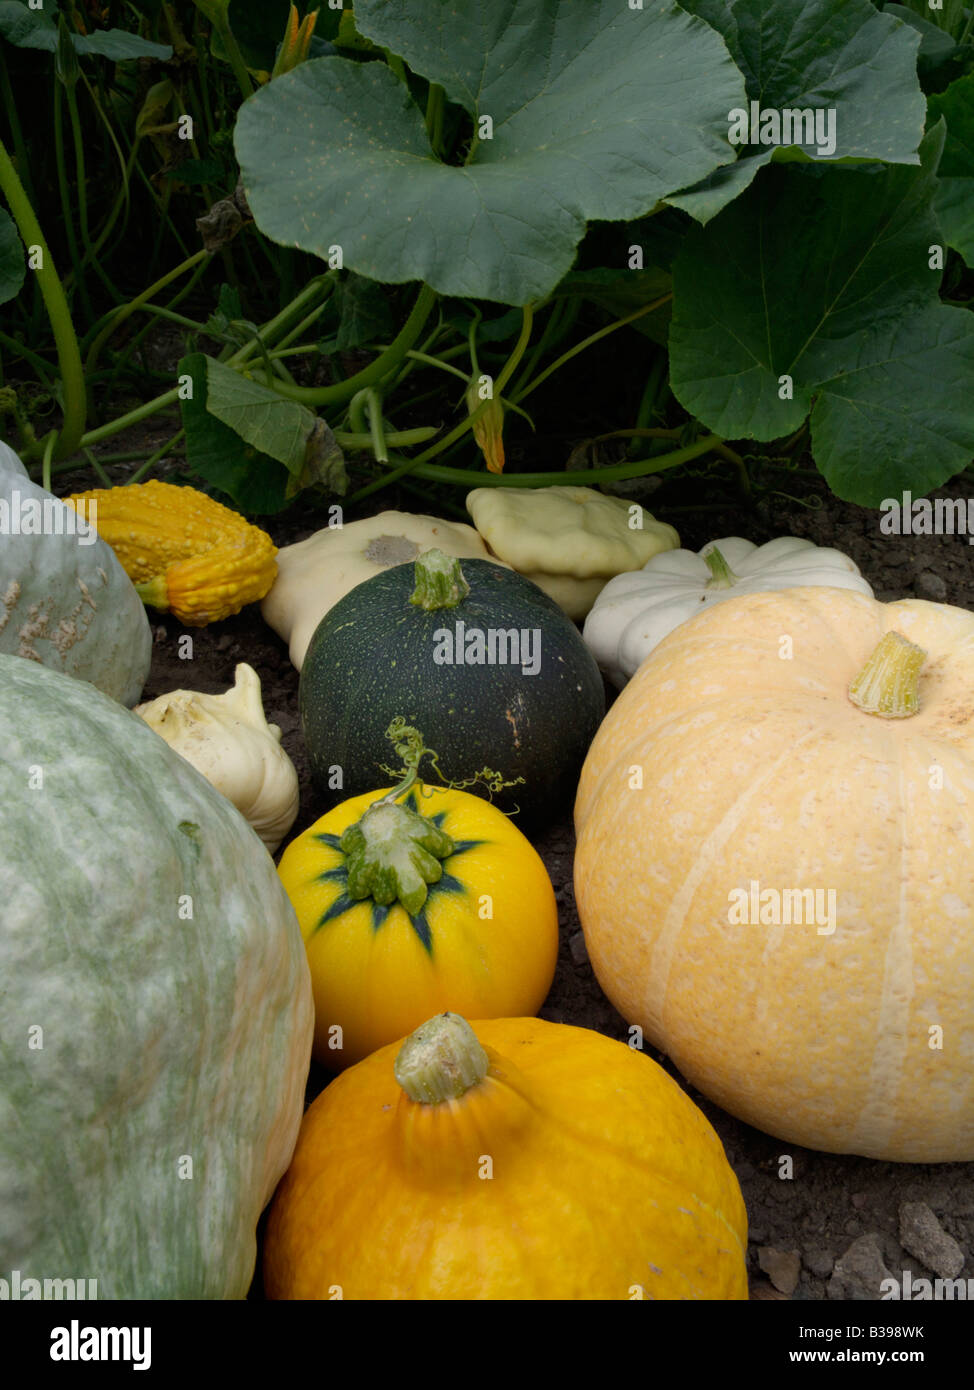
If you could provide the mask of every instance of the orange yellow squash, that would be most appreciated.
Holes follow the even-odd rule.
[[[448,1008],[484,1017],[535,1013],[544,1001],[554,974],[558,942],[557,905],[543,861],[511,820],[485,800],[463,791],[416,784],[395,800],[396,790],[370,792],[339,804],[288,845],[278,869],[301,926],[311,971],[316,1013],[314,1055],[322,1065],[338,1071],[409,1032],[434,1012]],[[366,843],[350,843],[361,836],[353,827],[372,825]],[[382,865],[368,861],[377,843]]]
[[[100,536],[110,545],[145,604],[172,613],[187,626],[201,626],[231,616],[247,604],[263,598],[277,577],[276,550],[270,537],[236,513],[196,489],[155,481],[90,491],[65,497],[67,504],[83,503]]]
[[[746,1215],[737,1180],[709,1123],[681,1088],[648,1057],[598,1033],[534,1019],[494,1019],[470,1024],[448,1013],[421,1026],[405,1043],[386,1047],[333,1081],[306,1112],[291,1167],[276,1193],[265,1238],[265,1290],[271,1299],[478,1300],[746,1299]]]
[[[726,1110],[790,1143],[887,1160],[917,1162],[974,1161],[974,658],[974,613],[914,599],[886,604],[855,592],[809,586],[730,599],[673,630],[642,664],[602,724],[583,767],[576,806],[575,892],[589,954],[600,984],[617,1008],[671,1056],[683,1075]]]

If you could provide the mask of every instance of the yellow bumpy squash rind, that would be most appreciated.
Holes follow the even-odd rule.
[[[170,612],[188,626],[201,626],[235,614],[245,605],[265,597],[277,575],[276,549],[270,537],[229,509],[195,489],[155,481],[73,494],[63,500],[71,504],[96,502],[96,531],[112,548],[145,603]]]

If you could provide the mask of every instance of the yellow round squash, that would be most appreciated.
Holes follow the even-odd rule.
[[[274,1199],[265,1242],[265,1290],[271,1299],[463,1300],[468,1299],[746,1299],[746,1215],[737,1180],[708,1121],[675,1082],[649,1058],[593,1031],[531,1019],[495,1019],[469,1024],[452,1013],[430,1020],[405,1041],[382,1049],[332,1082],[305,1114],[293,1162]]]
[[[575,891],[590,958],[604,991],[627,1019],[639,1024],[702,1092],[745,1121],[790,1142],[829,1151],[911,1162],[966,1161],[974,1152],[974,614],[917,600],[884,604],[859,594],[824,588],[800,588],[732,599],[677,628],[646,660],[609,713],[583,766],[576,805]]]
[[[393,793],[379,790],[349,799],[332,809],[289,845],[280,862],[279,872],[302,929],[311,973],[316,1015],[314,1057],[324,1066],[337,1071],[410,1032],[432,1014],[448,1008],[479,1017],[532,1014],[542,1006],[554,976],[558,943],[557,907],[551,883],[540,856],[508,817],[483,799],[463,791],[416,784],[388,812],[393,816],[403,808],[428,822],[424,851],[434,856],[415,901],[384,901],[377,890],[356,900],[350,895],[348,855],[339,842],[350,827],[362,822],[365,811]],[[417,851],[410,843],[395,851],[399,862]]]

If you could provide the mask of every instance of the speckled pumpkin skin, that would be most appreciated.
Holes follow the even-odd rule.
[[[265,848],[237,810],[144,723],[88,684],[18,658],[0,654],[0,1246],[0,1267],[28,1278],[94,1278],[99,1299],[245,1298],[256,1259],[256,1221],[290,1159],[302,1111],[312,1032],[311,983],[296,920]]]
[[[735,598],[679,627],[648,657],[609,713],[584,764],[576,807],[575,893],[589,954],[602,988],[626,1018],[640,1025],[700,1090],[735,1115],[793,1144],[890,1160],[925,1162],[974,1160],[974,615],[957,608],[913,600],[887,604],[835,589],[802,588]],[[849,701],[846,690],[884,634],[892,629],[926,650],[917,715],[896,721],[865,714]],[[835,890],[835,931],[828,933],[827,910],[797,924],[729,921],[730,894],[753,881],[763,889],[808,889]],[[790,638],[792,655],[782,657],[782,638]]]
[[[310,966],[316,1014],[314,1056],[325,1067],[338,1071],[412,1031],[433,1015],[448,1009],[471,1016],[535,1014],[551,987],[558,951],[558,918],[554,892],[542,859],[508,817],[480,798],[446,788],[414,788],[402,804],[432,819],[455,843],[455,853],[442,861],[443,877],[431,885],[423,909],[412,918],[399,902],[388,908],[348,899],[345,857],[339,846],[341,836],[385,790],[376,790],[340,804],[289,844],[278,870],[301,925]]]
[[[416,584],[413,564],[394,567],[355,587],[325,615],[310,642],[302,668],[299,695],[302,726],[318,797],[324,807],[387,782],[382,766],[394,763],[385,731],[397,715],[419,728],[428,747],[437,751],[444,782],[461,782],[488,766],[510,781],[523,776],[524,782],[497,793],[492,799],[523,828],[537,826],[569,812],[583,758],[606,707],[600,672],[577,629],[553,600],[523,576],[485,560],[462,560],[462,570],[471,592],[455,608],[426,612],[408,602]],[[529,675],[513,664],[437,664],[437,630],[454,632],[458,620],[470,629],[540,631],[540,671]],[[332,768],[344,771],[340,789],[333,786]]]
[[[457,1101],[431,1106],[414,1103],[400,1089],[392,1072],[399,1042],[377,1052],[333,1082],[306,1112],[292,1165],[274,1198],[265,1241],[265,1290],[272,1299],[347,1299],[420,1300],[746,1299],[746,1214],[736,1179],[710,1124],[679,1086],[646,1056],[593,1031],[531,1019],[495,1019],[472,1024],[492,1063],[485,1080]]]
[[[26,500],[59,511],[62,534],[0,534],[0,652],[25,658],[89,682],[128,707],[138,702],[150,667],[152,635],[143,605],[109,545],[97,535],[83,544],[77,535],[67,533],[67,525],[78,525],[69,508],[31,480],[16,454],[0,441],[0,496],[9,506],[22,508]]]

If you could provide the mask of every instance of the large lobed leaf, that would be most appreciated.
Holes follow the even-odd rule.
[[[746,79],[748,103],[755,100],[762,109],[832,109],[835,113],[836,147],[828,162],[860,162],[867,160],[917,164],[917,148],[923,134],[925,103],[915,70],[920,34],[899,20],[878,12],[868,0],[682,0],[683,7],[710,23],[723,37]],[[668,201],[705,223],[749,186],[759,169],[774,159],[820,159],[816,144],[787,147],[744,145],[736,163],[721,168],[693,187],[688,184]]]
[[[247,196],[259,227],[274,240],[325,256],[332,245],[341,245],[345,265],[370,278],[392,284],[420,278],[442,293],[520,304],[548,295],[569,269],[588,220],[638,218],[675,190],[703,178],[734,155],[727,141],[727,111],[745,101],[742,79],[717,33],[675,6],[649,1],[641,11],[614,0],[493,0],[359,0],[354,13],[361,34],[398,54],[417,72],[434,82],[477,123],[483,115],[493,120],[493,138],[481,140],[464,166],[443,164],[431,151],[421,112],[402,83],[384,63],[328,58],[310,61],[261,89],[240,109],[234,138]]]
[[[838,496],[872,507],[899,490],[926,491],[946,481],[974,455],[974,316],[939,304],[939,272],[930,265],[930,247],[941,239],[933,206],[944,133],[942,122],[923,140],[920,169],[896,166],[874,171],[820,170],[817,177],[792,165],[765,169],[752,188],[705,227],[693,228],[674,266],[674,313],[670,337],[672,390],[698,420],[724,437],[774,440],[794,431],[811,411],[812,443],[817,464]]]
[[[48,0],[42,9],[32,9],[18,0],[0,0],[0,35],[16,47],[56,52],[58,43],[57,8]],[[69,33],[71,44],[79,55],[96,54],[117,62],[146,57],[166,60],[172,57],[172,46],[158,44],[118,29],[96,30],[89,34]]]
[[[941,117],[946,121],[947,132],[943,154],[938,171],[940,180],[936,196],[936,210],[948,242],[964,259],[970,267],[974,267],[974,73],[953,82],[945,92],[929,97],[929,112],[932,123]]]

